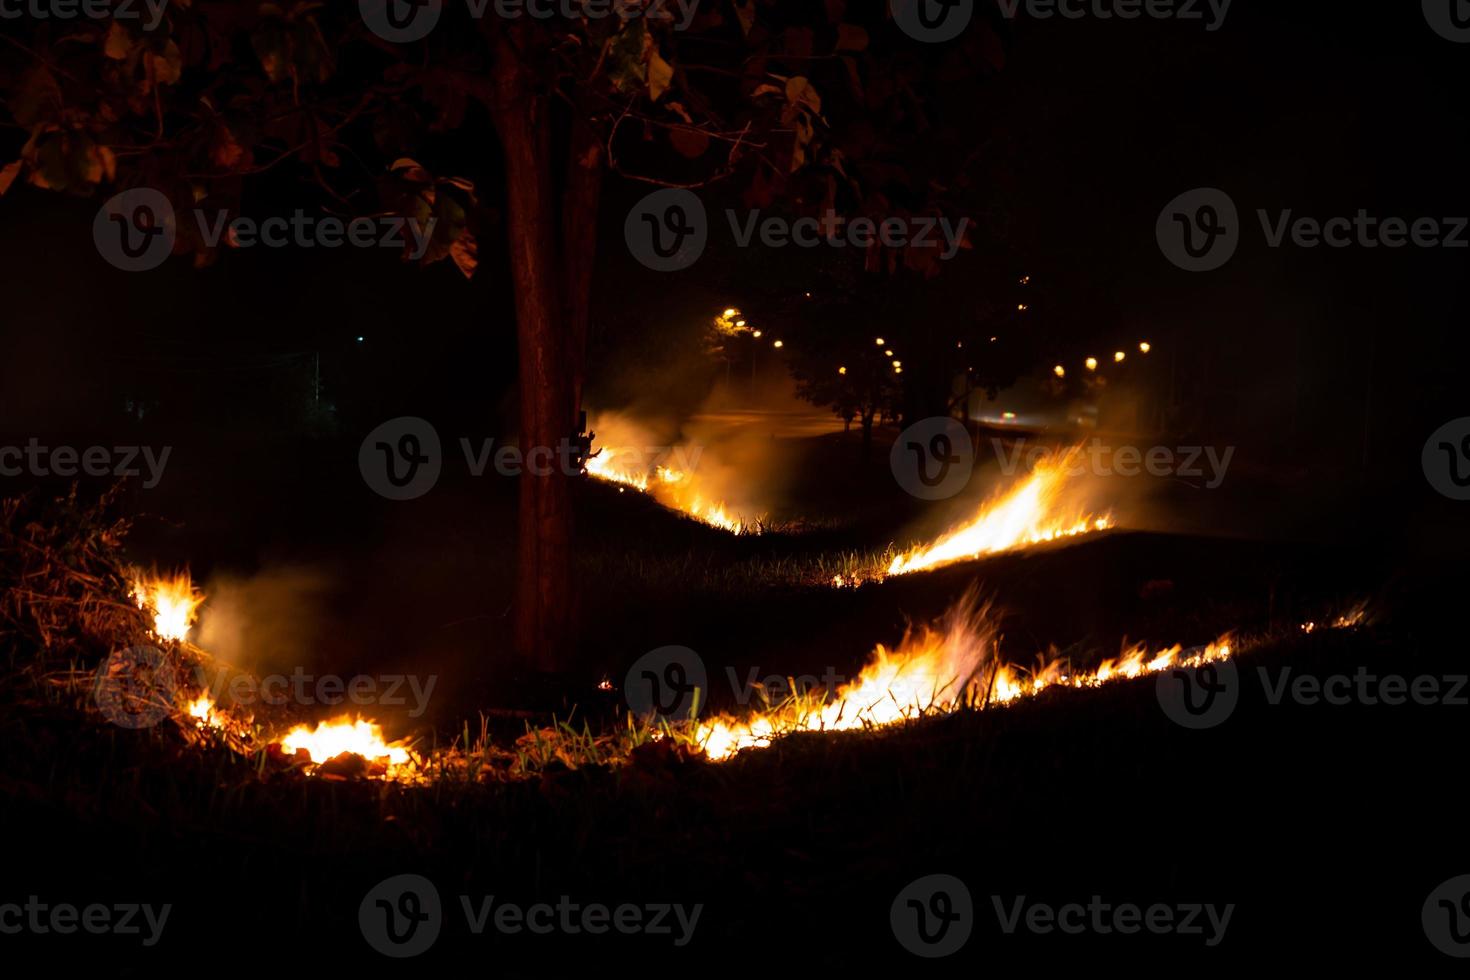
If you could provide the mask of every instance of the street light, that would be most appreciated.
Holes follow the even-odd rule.
[[[1122,350],[1114,352],[1114,359],[1116,363],[1120,363],[1124,361],[1126,357],[1126,353]]]
[[[847,368],[844,366],[839,366],[838,371],[839,375],[845,375],[847,372]]]
[[[1085,362],[1086,369],[1090,371],[1096,371],[1098,364],[1096,357],[1088,357]]]
[[[726,308],[723,314],[725,318],[731,318],[738,315],[739,311],[734,308]]]
[[[773,347],[778,349],[784,347],[783,341],[777,340],[773,342]]]
[[[1147,341],[1139,342],[1138,348],[1141,353],[1146,354],[1150,352],[1151,348],[1151,344]]]
[[[884,346],[885,342],[884,338],[879,337],[875,339],[876,346]]]
[[[1055,375],[1059,378],[1064,378],[1066,374],[1064,366],[1060,364],[1056,364],[1053,369]]]

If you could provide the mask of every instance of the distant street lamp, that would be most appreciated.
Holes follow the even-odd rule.
[[[1096,371],[1098,364],[1098,360],[1094,357],[1088,357],[1084,363],[1088,371]]]
[[[1146,354],[1150,352],[1151,348],[1151,344],[1147,341],[1139,342],[1138,348],[1141,353]]]
[[[1114,359],[1116,363],[1120,363],[1124,361],[1126,357],[1126,353],[1122,350],[1114,352]]]
[[[1059,378],[1064,378],[1066,374],[1064,366],[1060,364],[1056,364],[1053,369],[1054,374]]]

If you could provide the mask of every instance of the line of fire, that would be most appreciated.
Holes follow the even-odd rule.
[[[603,0],[0,0],[0,831],[0,965],[244,973],[466,969],[533,978],[633,968],[708,976],[891,970],[958,977],[1001,968],[1220,973],[1302,961],[1430,975],[1470,956],[1470,861],[1462,844],[1458,754],[1470,709],[1462,572],[1470,540],[1470,405],[1466,388],[1470,23],[1452,0],[1365,13],[1320,0]]]

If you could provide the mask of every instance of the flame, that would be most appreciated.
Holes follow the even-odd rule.
[[[937,628],[924,627],[908,634],[892,653],[880,644],[859,677],[840,688],[831,699],[794,698],[769,712],[742,719],[723,716],[700,725],[695,736],[711,759],[723,759],[744,748],[767,744],[775,735],[798,731],[828,731],[883,726],[937,712],[947,713],[974,701],[977,677],[997,636],[984,608],[977,609],[972,596],[968,596],[951,611]]]
[[[379,724],[360,719],[337,719],[318,723],[314,729],[307,725],[296,725],[280,741],[282,748],[291,755],[304,748],[313,763],[321,764],[344,753],[354,754],[370,761],[385,761],[391,766],[404,766],[411,760],[407,749],[401,745],[385,741]]]
[[[705,523],[737,534],[755,533],[754,526],[738,515],[732,514],[723,502],[708,500],[698,489],[693,473],[661,465],[655,467],[651,473],[643,465],[643,454],[636,450],[603,447],[597,454],[588,458],[585,467],[588,475],[648,494],[663,505],[686,514]]]
[[[161,640],[184,641],[196,617],[196,611],[205,598],[203,594],[195,590],[187,572],[170,577],[138,578],[133,586],[133,596],[139,608],[152,613],[154,617],[154,634]]]
[[[1079,514],[1064,518],[1059,516],[1060,498],[1067,482],[1068,471],[1079,451],[1073,450],[1040,464],[1018,485],[988,501],[972,520],[946,532],[930,545],[916,548],[894,557],[887,574],[896,575],[931,569],[1013,548],[1104,530],[1112,526],[1112,515],[1096,516]]]
[[[187,712],[202,728],[224,729],[224,719],[216,709],[215,703],[208,693],[203,693],[188,705]]]

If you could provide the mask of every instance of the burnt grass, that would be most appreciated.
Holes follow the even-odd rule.
[[[809,968],[970,975],[999,966],[1119,965],[1141,972],[1232,969],[1264,962],[1445,967],[1420,926],[1420,905],[1439,882],[1470,870],[1462,820],[1465,705],[1272,704],[1257,668],[1321,676],[1365,671],[1409,677],[1465,674],[1463,639],[1450,640],[1462,599],[1450,571],[1362,545],[1216,539],[1121,532],[843,591],[773,576],[727,592],[693,580],[678,594],[657,575],[628,578],[590,602],[605,615],[603,671],[611,674],[660,641],[696,646],[715,670],[857,671],[875,642],[895,643],[907,621],[927,621],[977,582],[1002,619],[1011,658],[1056,646],[1082,663],[1115,653],[1124,639],[1201,644],[1232,628],[1257,640],[1238,660],[1243,686],[1236,711],[1216,729],[1187,731],[1164,716],[1151,679],[1080,691],[1057,690],[1009,707],[937,718],[877,732],[793,736],[720,765],[652,751],[619,768],[553,766],[529,781],[413,787],[267,771],[222,747],[196,744],[168,725],[133,732],[107,723],[87,703],[7,697],[0,720],[0,832],[7,843],[5,900],[172,903],[163,942],[144,949],[136,936],[68,936],[67,957],[85,955],[123,973],[184,965],[223,972],[355,968],[376,976],[392,964],[364,945],[357,910],[368,889],[387,876],[412,872],[433,880],[445,905],[444,933],[410,968],[545,977],[578,968],[723,976]],[[704,905],[692,942],[676,948],[670,936],[471,935],[458,896],[504,901]],[[1235,904],[1224,942],[1207,947],[1206,936],[1006,934],[993,900],[1085,904],[1096,894],[1108,902]],[[908,881],[937,872],[962,878],[975,900],[975,933],[956,955],[932,962],[912,957],[893,940],[889,904]],[[739,560],[781,564],[813,544],[781,537],[713,545]],[[1368,626],[1304,633],[1297,627],[1360,598],[1371,601]],[[487,689],[466,681],[432,724],[449,733]],[[56,936],[4,936],[5,948],[54,954]],[[673,536],[704,542],[707,530],[681,523],[652,533],[655,554]],[[614,713],[589,702],[577,711],[604,724]]]

